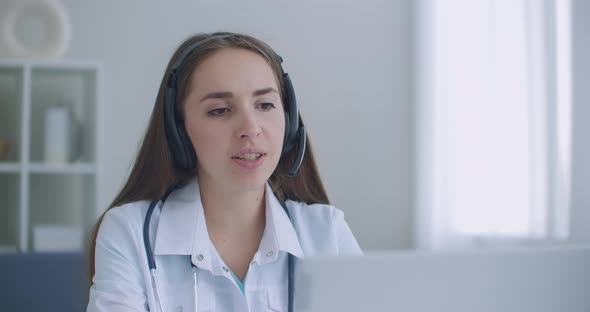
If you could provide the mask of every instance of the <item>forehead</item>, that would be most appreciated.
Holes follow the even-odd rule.
[[[244,49],[232,49],[226,48],[215,52],[209,56],[195,68],[191,80],[191,86],[192,92],[199,93],[205,93],[215,91],[246,92],[271,87],[277,88],[277,83],[274,72],[268,62],[260,55],[254,52]]]

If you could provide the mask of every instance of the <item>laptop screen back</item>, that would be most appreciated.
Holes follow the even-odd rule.
[[[393,311],[416,312],[448,311],[457,312],[519,312],[590,311],[590,246],[571,246],[487,251],[430,253],[422,252],[393,252],[369,254],[362,257],[306,259],[298,262],[296,279],[295,310],[303,312],[336,311]]]

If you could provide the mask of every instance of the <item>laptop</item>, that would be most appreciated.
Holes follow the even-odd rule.
[[[562,246],[478,251],[428,252],[415,251],[370,253],[360,257],[338,257],[308,258],[298,262],[295,279],[295,311],[301,312],[348,311],[461,312],[590,312],[590,246]]]

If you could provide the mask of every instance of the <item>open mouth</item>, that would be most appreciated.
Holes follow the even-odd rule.
[[[265,154],[259,153],[246,153],[248,154],[243,154],[239,156],[235,156],[231,158],[234,159],[239,159],[247,161],[254,161],[258,159]]]
[[[233,162],[240,166],[241,167],[247,169],[255,169],[261,166],[264,162],[266,155],[265,153],[251,152],[253,153],[245,153],[238,156],[236,156],[232,157]]]

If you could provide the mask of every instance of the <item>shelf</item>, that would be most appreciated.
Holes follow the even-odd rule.
[[[19,208],[20,202],[19,198],[20,192],[20,178],[18,173],[12,174],[4,174],[0,175],[0,196],[1,200],[0,211],[0,247],[14,246],[18,246],[19,216]]]
[[[11,254],[19,252],[17,246],[7,245],[0,245],[0,255],[5,254]]]
[[[22,111],[22,105],[21,105],[23,93],[23,69],[16,66],[4,66],[0,68],[0,142],[9,142],[8,152],[1,156],[3,162],[17,162],[20,158],[20,150],[22,139],[21,131]]]
[[[64,131],[58,141],[70,142],[71,146],[66,143],[63,149],[72,151],[64,151],[66,159],[72,161],[95,162],[96,94],[95,86],[96,82],[96,72],[89,69],[82,69],[41,67],[37,66],[31,72],[31,97],[30,160],[34,162],[41,162],[52,158],[47,155],[46,147],[52,145],[51,141],[47,141],[46,135],[53,132],[48,131],[46,120],[48,109],[63,106],[63,110],[68,112],[69,122],[64,125]]]
[[[20,167],[21,168],[19,163],[15,163],[9,162],[4,163],[0,162],[0,173],[17,173],[20,171]]]
[[[28,172],[33,173],[38,173],[61,174],[96,174],[96,166],[91,163],[84,163],[62,164],[40,163],[30,163]],[[0,163],[0,173],[19,173],[21,169],[21,165],[18,163]]]
[[[29,166],[29,171],[32,173],[44,173],[67,174],[96,174],[96,166],[91,163],[85,163],[63,164],[39,163],[31,163]]]
[[[97,151],[99,115],[100,67],[98,63],[59,60],[23,59],[0,59],[0,141],[2,148],[0,163],[0,253],[27,252],[34,250],[44,250],[42,246],[56,246],[67,241],[70,237],[87,238],[88,230],[96,220],[98,191],[98,166]],[[51,236],[52,233],[66,236]],[[68,237],[64,241],[58,237]]]
[[[29,238],[28,246],[31,250],[35,246],[34,235],[34,229],[38,226],[59,226],[63,225],[70,226],[79,226],[85,230],[80,235],[85,235],[87,230],[90,226],[90,218],[94,216],[94,210],[87,207],[95,207],[95,180],[93,175],[65,175],[51,176],[43,174],[32,174],[30,177],[30,208],[28,224],[30,225],[28,234]],[[56,196],[56,194],[67,194],[67,196]]]
[[[4,68],[8,67],[13,68],[34,67],[36,68],[53,69],[61,70],[65,69],[80,70],[95,70],[99,66],[98,63],[78,61],[46,60],[10,59],[0,58],[0,67]]]

